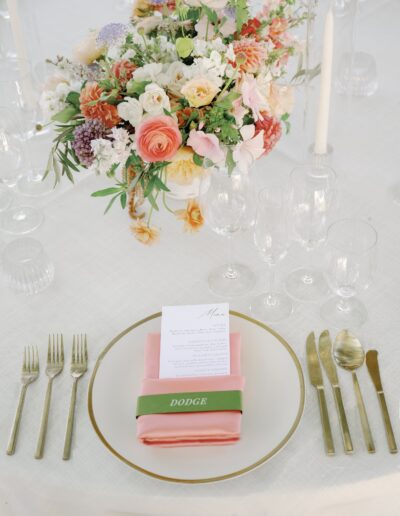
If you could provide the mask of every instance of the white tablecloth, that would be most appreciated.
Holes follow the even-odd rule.
[[[45,374],[29,388],[17,452],[12,458],[0,453],[0,516],[127,515],[239,515],[298,516],[396,515],[400,510],[400,455],[389,455],[376,396],[365,367],[359,375],[377,447],[375,456],[365,452],[349,374],[341,373],[342,386],[356,448],[354,457],[342,454],[332,395],[327,392],[338,453],[331,459],[324,454],[316,399],[305,375],[307,391],[305,411],[299,429],[284,450],[260,468],[240,478],[211,485],[177,485],[160,482],[132,470],[109,453],[97,438],[88,419],[86,391],[95,357],[113,337],[135,321],[160,309],[160,305],[212,301],[205,279],[210,268],[224,260],[225,242],[205,228],[198,236],[184,235],[176,221],[167,215],[158,219],[163,228],[160,244],[149,249],[136,243],[129,231],[127,215],[116,208],[103,217],[104,202],[90,197],[90,193],[102,187],[104,180],[91,176],[71,188],[67,184],[40,202],[45,212],[45,224],[36,233],[56,265],[56,279],[50,290],[31,298],[12,294],[2,283],[0,294],[1,327],[0,332],[0,446],[5,449],[18,395],[18,377],[23,345],[38,344],[43,362],[48,332],[63,332],[68,343],[73,332],[89,333],[90,369],[79,386],[75,440],[72,460],[65,462],[61,458],[71,381],[67,371],[55,381],[45,457],[41,462],[33,458],[46,383]],[[388,187],[399,178],[399,140],[400,118],[398,50],[399,1],[364,1],[362,6],[357,39],[363,49],[374,54],[378,64],[379,90],[375,96],[355,102],[349,110],[345,100],[333,97],[331,135],[340,187],[340,216],[358,216],[369,220],[379,231],[379,262],[375,283],[364,296],[370,318],[359,334],[365,346],[379,349],[382,374],[397,439],[400,444],[399,404],[400,312],[400,208],[391,201]],[[111,0],[36,1],[35,8],[43,54],[68,53],[75,40],[85,33],[86,28],[124,19]],[[294,118],[292,134],[280,145],[279,149],[257,165],[257,180],[260,185],[273,175],[287,176],[304,149],[300,112]],[[286,322],[273,326],[293,347],[305,367],[305,338],[310,330],[323,330],[318,304],[297,304],[295,312]],[[255,268],[260,279],[256,291],[262,291],[263,266],[248,234],[237,238],[237,258]],[[305,258],[301,251],[294,246],[279,271],[281,279]],[[248,297],[231,303],[232,308],[248,313]],[[45,156],[46,141],[36,149],[36,158]]]

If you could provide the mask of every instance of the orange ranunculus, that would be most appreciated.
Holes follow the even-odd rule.
[[[99,100],[104,90],[95,82],[89,82],[82,90],[80,96],[80,105],[81,111],[85,118],[92,119],[99,119],[107,128],[111,128],[117,125],[121,120],[118,114],[117,107],[104,101],[99,101]],[[95,100],[97,102],[92,105]]]
[[[135,64],[128,60],[123,60],[113,64],[111,69],[116,78],[119,79],[122,86],[125,86],[128,81],[132,78],[133,73],[137,67]]]
[[[150,117],[143,120],[136,129],[136,142],[137,152],[144,161],[149,162],[169,161],[175,154],[182,143],[182,139],[177,122],[172,117],[164,115]]]
[[[133,226],[132,224],[131,229],[136,239],[140,242],[146,245],[151,245],[157,241],[159,237],[159,231],[156,227],[147,225],[147,222],[142,221],[138,221]]]
[[[263,43],[257,41],[253,38],[247,38],[233,42],[233,49],[236,56],[236,60],[240,63],[240,69],[245,72],[252,73],[257,73],[263,64],[263,63],[267,57],[267,52]]]
[[[187,208],[175,211],[175,214],[179,220],[184,220],[184,227],[185,231],[194,232],[198,231],[202,227],[204,223],[204,219],[202,214],[201,209],[197,201],[193,199],[188,201]]]

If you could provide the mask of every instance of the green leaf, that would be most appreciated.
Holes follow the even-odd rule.
[[[166,192],[169,192],[170,190],[158,176],[154,176],[154,185],[158,190],[162,190]]]
[[[236,22],[237,32],[241,32],[243,26],[249,19],[249,12],[247,4],[247,0],[234,0],[234,4],[236,9]]]
[[[127,83],[126,87],[127,93],[129,96],[136,95],[138,96],[142,94],[145,90],[146,86],[152,82],[150,81],[139,81],[132,79]]]
[[[72,105],[78,112],[80,109],[80,95],[78,92],[72,91],[70,92],[69,92],[66,98],[66,101],[67,103]]]
[[[159,211],[159,209],[156,201],[152,193],[153,192],[150,192],[147,197],[152,207],[157,211]]]
[[[290,113],[286,113],[282,115],[281,118],[282,121],[286,121],[288,120],[290,115],[288,114]]]
[[[118,193],[122,190],[118,187],[111,187],[109,188],[108,188],[94,192],[90,195],[93,197],[101,197],[111,195],[117,193]]]
[[[104,212],[105,215],[110,209],[116,200],[119,196],[120,195],[119,193],[113,197],[108,204]]]
[[[202,167],[203,165],[204,158],[203,158],[196,153],[194,153],[193,156],[193,162],[198,166]]]
[[[241,94],[235,91],[231,91],[225,96],[216,102],[215,105],[218,105],[218,107],[222,108],[227,110],[232,108],[232,103],[241,96]]]
[[[63,123],[65,123],[71,120],[71,118],[79,112],[74,106],[70,105],[66,107],[60,112],[52,116],[51,120]]]
[[[232,148],[229,147],[227,150],[226,163],[226,165],[228,169],[228,174],[230,175],[233,171],[235,167],[236,164],[233,158],[233,153]]]
[[[202,8],[206,15],[209,21],[213,24],[217,24],[218,22],[218,15],[216,11],[212,9],[211,9],[205,5],[202,5]],[[247,0],[243,0],[245,1]]]
[[[163,111],[166,116],[170,116],[170,117],[172,116],[171,112],[164,108],[163,107]]]
[[[175,44],[178,55],[183,59],[188,57],[192,52],[194,48],[194,44],[192,38],[186,37],[180,37],[176,39]]]
[[[125,209],[127,201],[127,196],[126,192],[122,192],[122,194],[120,196],[120,201],[122,209]]]

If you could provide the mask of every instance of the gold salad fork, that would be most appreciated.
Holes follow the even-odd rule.
[[[46,370],[46,374],[48,378],[48,384],[45,399],[39,435],[35,456],[36,459],[41,459],[43,455],[46,436],[52,388],[52,383],[55,377],[62,372],[64,363],[63,335],[55,334],[49,335],[48,350]]]
[[[73,335],[71,366],[71,375],[73,379],[73,383],[70,404],[67,426],[65,438],[63,457],[64,460],[69,460],[71,453],[71,448],[73,429],[78,380],[83,376],[87,369],[88,356],[87,347],[87,335]]]
[[[15,451],[17,439],[25,397],[28,385],[36,380],[39,375],[39,360],[37,347],[34,348],[32,346],[24,348],[23,362],[21,374],[21,384],[22,384],[20,392],[19,400],[8,444],[7,451],[7,455],[13,455]]]

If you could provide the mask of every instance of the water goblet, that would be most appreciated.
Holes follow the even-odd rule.
[[[327,229],[331,221],[335,206],[336,194],[335,185],[336,175],[332,168],[325,166],[314,166],[310,164],[294,168],[290,180],[289,205],[289,230],[291,238],[299,243],[307,251],[309,255],[324,243],[326,239]],[[301,301],[317,301],[328,294],[329,287],[321,269],[310,265],[291,272],[285,282],[286,290],[291,297]]]
[[[230,175],[226,168],[213,167],[203,178],[200,188],[200,199],[201,209],[207,225],[217,234],[227,238],[228,250],[228,263],[218,267],[209,274],[208,283],[210,290],[217,295],[229,297],[240,296],[252,289],[255,283],[254,274],[246,265],[234,263],[232,257],[233,253],[232,242],[233,235],[241,230],[243,225],[248,223],[248,205],[255,202],[252,196],[254,192],[248,174],[235,169]]]
[[[2,255],[2,268],[8,285],[12,290],[29,295],[38,293],[44,290],[52,283],[54,276],[54,267],[44,251],[42,244],[38,241],[29,237],[23,237],[12,241],[5,246]]]
[[[275,287],[275,270],[278,263],[286,256],[288,248],[287,217],[287,211],[286,196],[283,188],[277,185],[273,185],[264,189],[260,192],[254,229],[254,242],[264,262],[268,265],[269,273],[269,283],[267,291],[257,296],[252,300],[250,308],[255,317],[270,322],[276,322],[285,319],[292,313],[293,307],[291,300],[285,293],[277,291]]]
[[[372,281],[376,266],[377,232],[370,224],[362,220],[352,219],[343,219],[332,224],[329,228],[327,242],[327,278],[332,289],[337,295],[321,306],[321,317],[334,327],[352,329],[360,326],[367,320],[367,311],[363,303],[355,297],[357,293],[369,287]]]

